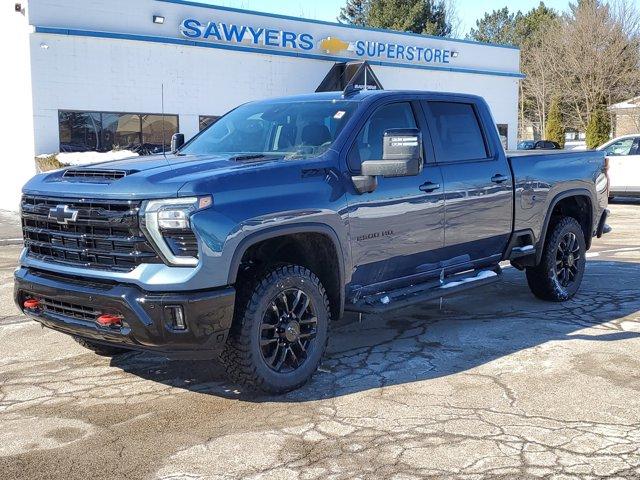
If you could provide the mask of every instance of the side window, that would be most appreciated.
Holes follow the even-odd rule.
[[[361,168],[361,162],[369,160],[378,160],[382,159],[382,147],[384,131],[388,129],[401,128],[418,128],[410,102],[402,102],[383,106],[377,109],[371,116],[362,128],[350,150],[348,156],[348,165],[350,170],[354,172],[359,172]]]
[[[627,138],[618,141],[606,147],[605,151],[607,156],[624,156],[632,154],[631,151],[634,144],[634,138]]]
[[[429,101],[426,105],[434,124],[432,128],[432,136],[438,157],[438,162],[451,162],[484,159],[488,158],[488,153],[481,127],[473,105],[464,103],[451,102]]]

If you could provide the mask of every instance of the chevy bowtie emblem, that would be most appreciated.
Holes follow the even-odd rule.
[[[69,221],[74,222],[77,220],[78,215],[79,211],[70,209],[68,205],[57,205],[57,206],[49,210],[48,218],[55,220],[59,224],[67,225]]]
[[[328,53],[338,53],[345,50],[349,50],[350,44],[339,39],[334,37],[328,37],[321,40],[320,43],[320,49]]]

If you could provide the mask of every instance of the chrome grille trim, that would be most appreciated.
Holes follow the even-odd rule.
[[[24,240],[28,255],[38,260],[88,268],[121,271],[130,271],[143,263],[161,263],[159,257],[140,229],[138,219],[141,201],[80,199],[26,195],[22,198],[22,223]],[[61,224],[54,218],[49,218],[49,211],[61,204],[78,211],[76,220]]]

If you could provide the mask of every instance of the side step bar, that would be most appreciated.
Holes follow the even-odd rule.
[[[364,296],[354,304],[348,305],[344,308],[349,311],[363,313],[383,313],[427,301],[459,293],[473,288],[490,284],[501,280],[502,274],[501,270],[498,266],[496,270],[477,270],[469,273],[454,275],[443,281],[432,281],[377,294]]]

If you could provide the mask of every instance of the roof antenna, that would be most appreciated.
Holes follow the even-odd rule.
[[[161,105],[162,127],[162,153],[165,159],[168,163],[168,161],[166,157],[165,146],[166,143],[165,138],[165,122],[164,99],[164,85],[165,84],[161,83]]]

